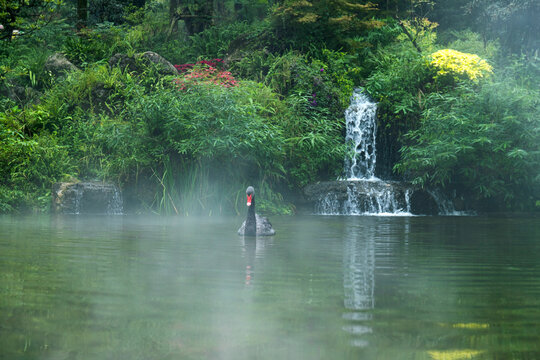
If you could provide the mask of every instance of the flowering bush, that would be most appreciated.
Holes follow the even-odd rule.
[[[238,86],[238,82],[229,71],[224,71],[223,60],[221,59],[215,59],[211,61],[205,60],[198,61],[196,64],[190,64],[174,65],[178,71],[184,74],[184,76],[175,80],[175,82],[178,86],[180,90],[186,90],[189,86],[203,84],[212,84],[221,86],[226,88]]]
[[[489,76],[492,72],[492,68],[485,60],[481,59],[478,55],[465,53],[450,49],[443,49],[431,54],[432,61],[429,63],[438,70],[435,78],[442,77],[449,75],[453,77],[456,80],[465,76],[471,80],[476,82],[480,78]]]

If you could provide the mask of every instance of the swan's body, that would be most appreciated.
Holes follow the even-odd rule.
[[[246,219],[243,223],[238,231],[238,235],[251,236],[271,236],[275,234],[275,230],[273,229],[271,224],[267,218],[259,215],[255,213],[255,202],[254,187],[249,186],[246,191],[248,211],[247,214]]]
[[[271,224],[267,218],[255,214],[256,224],[255,230],[255,234],[245,234],[246,221],[244,221],[238,231],[238,235],[257,236],[270,236],[275,234],[275,230],[273,229]]]

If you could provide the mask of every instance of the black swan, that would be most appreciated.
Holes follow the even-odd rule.
[[[246,218],[242,225],[238,231],[238,235],[253,236],[271,236],[275,234],[275,230],[273,229],[271,224],[266,217],[262,217],[255,213],[255,199],[254,188],[250,185],[246,190],[247,202],[248,210]]]

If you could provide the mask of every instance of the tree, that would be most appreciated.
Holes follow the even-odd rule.
[[[291,39],[297,43],[308,45],[312,42],[325,44],[329,47],[341,48],[350,46],[350,41],[354,36],[367,29],[381,26],[382,22],[373,20],[372,16],[377,10],[376,6],[369,2],[354,0],[315,0],[311,1],[301,0],[285,0],[282,5],[277,7],[273,14],[275,27],[280,37],[286,39]]]
[[[169,10],[171,25],[171,31],[178,20],[183,20],[187,31],[190,36],[201,32],[213,24],[213,20],[215,16],[215,11],[214,0],[170,0],[169,5]],[[224,1],[217,1],[217,3],[221,3]],[[215,5],[219,8],[221,6]]]
[[[432,20],[439,22],[442,29],[460,30],[465,28],[469,28],[483,35],[485,44],[492,39],[499,39],[505,50],[514,53],[523,53],[531,55],[540,49],[540,40],[538,36],[540,32],[540,2],[536,0],[436,0]]]
[[[0,24],[3,24],[4,29],[0,34],[0,39],[6,39],[10,42],[15,30],[30,30],[38,27],[49,20],[55,9],[62,4],[62,0],[4,0],[0,2]]]
[[[403,10],[398,7],[393,15],[401,27],[404,33],[409,39],[415,48],[420,54],[422,50],[418,42],[421,37],[435,28],[438,25],[428,20],[428,16],[434,5],[434,0],[409,0],[405,2]]]
[[[86,26],[87,22],[88,6],[88,0],[77,0],[77,17],[78,21],[77,26],[79,29],[85,26]]]

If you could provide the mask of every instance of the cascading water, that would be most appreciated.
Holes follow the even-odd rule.
[[[52,193],[53,199],[52,203],[53,209],[56,213],[68,214],[123,215],[123,203],[121,191],[113,184],[97,182],[76,182],[71,183],[65,182],[54,184]]]
[[[118,188],[115,186],[113,186],[112,193],[109,199],[107,206],[107,214],[112,215],[123,215],[123,202],[122,195]]]
[[[376,104],[370,101],[369,98],[358,89],[356,89],[351,98],[351,104],[345,112],[346,126],[346,134],[345,141],[353,150],[354,156],[345,158],[345,170],[347,179],[352,180],[375,178],[376,150]]]
[[[337,210],[335,201],[323,200],[322,204],[332,206],[332,208],[321,209],[323,213],[340,213],[353,215],[370,214],[410,214],[409,196],[406,190],[398,189],[393,182],[385,182],[375,177],[376,155],[376,136],[377,126],[376,119],[377,105],[365,94],[360,89],[356,89],[351,98],[351,103],[345,112],[346,126],[346,135],[345,140],[351,151],[351,155],[345,158],[345,172],[349,184],[347,188],[347,198],[339,210]]]
[[[349,155],[345,158],[344,171],[346,178],[339,181],[324,182],[308,186],[304,190],[307,197],[315,202],[315,212],[324,215],[392,215],[433,214],[458,215],[459,213],[453,210],[452,202],[434,194],[402,182],[381,180],[375,176],[376,160],[377,105],[368,98],[359,88],[352,93],[351,104],[345,112],[346,126],[346,143],[350,150]]]

